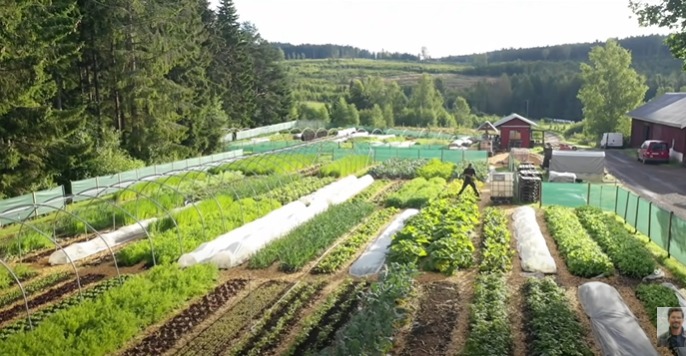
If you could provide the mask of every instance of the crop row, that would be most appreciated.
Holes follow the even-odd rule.
[[[18,286],[8,290],[0,294],[0,308],[7,306],[16,302],[19,300],[23,299],[24,295],[28,297],[46,288],[51,287],[72,277],[74,273],[66,272],[56,272],[39,278],[23,285],[23,292]]]
[[[68,298],[44,308],[30,314],[30,321],[27,319],[21,319],[11,324],[4,327],[0,330],[0,339],[5,339],[18,333],[31,330],[56,313],[67,310],[85,300],[91,300],[97,297],[107,290],[120,283],[119,279],[109,279]],[[76,281],[74,281],[45,292],[30,301],[28,307],[32,309],[60,299],[66,294],[72,292],[78,288]],[[1,320],[11,320],[25,312],[25,305],[19,304],[12,308],[3,311],[1,315]],[[98,274],[92,274],[81,277],[81,283],[82,287],[102,280],[106,276]]]
[[[288,272],[298,271],[317,256],[321,255],[325,249],[359,223],[374,210],[374,206],[368,202],[360,201],[350,201],[332,207],[297,228],[284,237],[276,240],[257,252],[250,260],[248,267],[258,269],[266,268],[279,261],[279,269]]]
[[[505,275],[501,273],[481,273],[476,279],[474,287],[474,298],[472,302],[470,313],[470,331],[465,346],[463,355],[476,356],[512,355],[513,342],[508,314],[508,304],[509,292],[507,288],[507,280]]]
[[[314,312],[307,317],[301,325],[300,331],[286,353],[286,355],[314,355],[319,351],[328,346],[331,342],[336,332],[348,321],[354,310],[358,306],[361,294],[367,288],[367,283],[348,280],[343,283],[333,292],[327,297],[323,304],[318,307]]]
[[[181,247],[185,253],[193,250],[203,243],[253,220],[263,216],[281,206],[280,201],[290,201],[312,192],[331,182],[331,179],[306,178],[297,180],[253,198],[247,198],[235,201],[230,196],[226,195],[203,201],[194,208],[190,208],[176,213],[169,217],[157,221],[152,227],[156,261],[160,263],[169,263],[178,259],[181,254]],[[149,241],[143,240],[126,246],[118,255],[118,259],[122,265],[134,265],[145,260],[148,265],[152,264],[152,255]]]
[[[455,170],[456,168],[456,164],[449,162],[443,162],[439,159],[434,158],[430,160],[427,164],[420,168],[417,172],[419,176],[428,180],[436,177],[441,178],[447,181],[454,177]]]
[[[290,285],[289,283],[274,281],[269,281],[260,285],[247,296],[241,300],[212,324],[179,350],[176,354],[185,356],[206,355],[212,355],[219,354],[230,345],[235,344],[235,339],[241,335],[246,334],[251,329],[253,317],[259,317],[271,306],[276,302],[279,297]]]
[[[510,246],[511,235],[506,214],[501,210],[494,208],[487,208],[484,212],[483,216],[482,253],[482,260],[480,266],[480,271],[485,272],[509,272],[512,268],[512,258],[514,253]]]
[[[302,283],[297,285],[283,298],[267,311],[253,328],[251,333],[245,337],[226,354],[231,355],[260,355],[265,353],[278,344],[279,340],[297,320],[300,311],[309,305],[322,290],[327,283],[324,281],[309,283]]]
[[[427,179],[420,177],[412,180],[400,188],[400,189],[389,196],[386,201],[388,206],[391,206],[399,208],[414,208],[419,209],[426,205],[433,199],[440,195],[445,190],[446,184],[446,180],[438,177],[427,180]]]
[[[427,159],[403,159],[393,158],[383,162],[379,165],[372,168],[368,173],[376,179],[410,179],[417,178],[419,169],[426,165],[428,161]]]
[[[372,199],[381,193],[389,189],[394,183],[384,179],[376,180],[368,187],[351,199],[354,201],[359,200],[363,200],[368,201]]]
[[[244,279],[232,279],[217,287],[211,292],[207,294],[200,300],[192,304],[181,313],[165,323],[165,324],[153,333],[149,335],[139,343],[125,351],[122,355],[126,356],[145,355],[160,355],[172,348],[179,339],[193,328],[205,320],[214,312],[245,287],[249,282]]]
[[[20,355],[30,354],[37,355],[61,355],[68,354],[91,355],[103,355],[115,351],[146,327],[157,322],[192,297],[205,294],[216,283],[218,272],[216,268],[208,265],[199,265],[182,270],[175,266],[157,266],[146,273],[130,277],[122,284],[117,283],[98,298],[85,300],[75,299],[71,308],[57,312],[46,318],[31,332],[22,332],[12,335],[0,343],[0,348],[5,354]]]
[[[629,277],[640,278],[647,276],[653,273],[656,268],[656,263],[651,254],[643,243],[638,240],[627,231],[622,224],[617,221],[614,217],[606,214],[601,209],[594,207],[586,206],[575,209],[581,223],[590,235],[610,258],[620,273]]]
[[[342,177],[359,172],[370,165],[372,161],[371,157],[364,155],[350,155],[326,164],[321,167],[319,174],[323,177]]]
[[[393,347],[392,337],[397,329],[404,322],[408,320],[409,311],[406,306],[408,300],[414,297],[415,293],[414,278],[417,272],[412,266],[391,263],[388,270],[379,282],[372,284],[369,292],[363,297],[359,308],[342,329],[338,331],[332,345],[322,350],[321,354],[332,355],[384,355]]]
[[[10,266],[19,281],[23,282],[32,278],[39,274],[34,269],[29,266],[21,264],[16,264],[18,265]],[[16,280],[4,266],[0,266],[0,291],[9,287],[16,284]]]
[[[312,273],[319,274],[334,273],[345,264],[350,261],[351,257],[356,254],[360,247],[370,241],[380,229],[388,223],[399,211],[398,209],[391,207],[375,211],[368,217],[354,230],[346,237],[344,241],[332,250],[312,269]]]
[[[168,217],[168,212],[175,208],[182,207],[187,200],[194,201],[204,198],[211,202],[216,197],[229,197],[233,200],[264,194],[287,182],[294,182],[300,179],[298,175],[284,176],[252,177],[247,179],[240,179],[241,175],[233,173],[227,178],[211,180],[212,185],[207,187],[203,181],[195,181],[191,179],[203,179],[205,172],[191,172],[183,176],[199,185],[193,192],[181,192],[173,186],[164,183],[174,177],[167,177],[152,181],[138,183],[122,191],[103,197],[99,200],[77,203],[67,208],[70,213],[63,213],[55,216],[54,220],[33,224],[33,228],[25,226],[18,235],[4,240],[0,246],[0,254],[8,258],[22,256],[35,251],[55,248],[55,244],[46,236],[53,236],[58,239],[58,243],[64,244],[63,239],[78,234],[94,233],[93,229],[100,231],[132,224],[144,219],[156,217]],[[147,194],[139,195],[135,200],[131,196],[145,190]],[[150,192],[152,186],[155,190]]]
[[[525,298],[525,306],[528,317],[526,321],[526,326],[530,340],[528,341],[529,348],[527,355],[539,356],[550,355],[592,356],[593,354],[584,340],[584,331],[562,288],[560,288],[550,276],[543,279],[529,278],[524,286]]]
[[[211,169],[210,172],[213,173],[223,172],[228,170],[239,171],[246,175],[258,175],[285,174],[294,173],[316,164],[318,159],[317,155],[290,153],[275,154],[255,156],[250,157],[234,162]]]
[[[600,275],[609,275],[613,273],[614,269],[613,265],[609,257],[604,253],[600,247],[589,235],[583,227],[575,214],[573,209],[555,206],[545,207],[545,217],[548,227],[571,274],[581,277],[594,277]]]
[[[467,268],[473,265],[473,253],[475,248],[471,240],[470,234],[475,230],[480,218],[478,206],[472,192],[467,193],[458,200],[456,193],[461,185],[461,181],[455,181],[448,186],[444,197],[433,201],[418,214],[409,220],[404,228],[394,236],[390,248],[389,261],[418,266],[425,270],[439,272],[450,275],[454,273],[461,268]]]
[[[659,307],[680,307],[680,304],[674,290],[660,284],[641,283],[643,284],[638,285],[635,292],[637,299],[641,301],[644,306],[646,311],[648,314],[653,325],[657,327],[657,320],[658,318],[657,311]]]

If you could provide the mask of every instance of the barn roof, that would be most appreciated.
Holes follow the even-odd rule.
[[[498,127],[512,120],[517,119],[518,119],[532,126],[536,126],[538,125],[534,122],[522,116],[515,113],[505,117],[493,124],[493,126]]]
[[[657,98],[651,100],[642,106],[628,113],[631,118],[678,128],[682,129],[686,127],[686,93],[667,93]]]
[[[477,128],[478,131],[493,131],[497,133],[499,131],[490,121],[486,121]]]

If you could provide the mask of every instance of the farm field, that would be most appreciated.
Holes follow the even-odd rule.
[[[675,294],[659,283],[668,281],[681,289],[685,282],[659,263],[645,242],[614,217],[594,208],[490,206],[485,162],[476,162],[481,200],[469,188],[460,196],[462,162],[436,159],[391,159],[375,161],[351,149],[349,154],[327,156],[320,150],[252,156],[204,171],[165,177],[102,194],[102,198],[78,204],[70,214],[32,221],[3,235],[0,256],[14,274],[0,273],[0,348],[3,354],[180,355],[603,355],[612,335],[594,335],[588,313],[600,290],[615,290],[635,317],[633,347],[646,347],[641,335],[648,341],[648,354],[670,354],[654,348],[658,306],[679,306]],[[531,259],[532,253],[517,247],[523,237],[541,237],[535,244],[549,254],[549,259]],[[642,281],[659,267],[665,275],[654,282]]]

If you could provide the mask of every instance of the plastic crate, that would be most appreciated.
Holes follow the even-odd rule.
[[[510,198],[514,197],[514,173],[508,173],[493,173],[491,177],[490,188],[490,193],[491,197],[496,198]]]

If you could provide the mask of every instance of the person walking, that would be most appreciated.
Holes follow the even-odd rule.
[[[467,166],[464,170],[462,174],[463,184],[458,196],[460,196],[466,188],[467,186],[471,186],[477,197],[481,197],[477,189],[475,182],[476,176],[476,172],[471,162]]]

